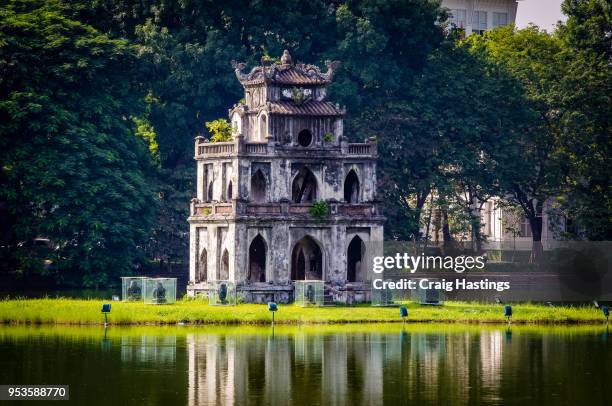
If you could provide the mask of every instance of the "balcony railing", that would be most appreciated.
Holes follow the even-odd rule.
[[[272,214],[277,215],[281,215],[281,205],[278,203],[269,203],[261,204],[251,203],[246,205],[246,213],[250,215]]]
[[[372,155],[373,151],[372,150],[372,144],[368,143],[350,143],[348,146],[348,151],[349,155]]]
[[[247,154],[258,154],[258,155],[267,153],[267,143],[246,143],[245,145],[245,149]]]
[[[310,210],[313,205],[308,203],[276,202],[264,203],[242,202],[201,202],[193,201],[192,204],[191,214],[195,216],[202,216],[204,217],[217,215],[225,217],[232,215],[263,216],[289,216],[306,217],[310,216]],[[376,205],[369,203],[360,203],[356,204],[340,203],[329,203],[330,216],[359,217],[368,217],[377,215]]]
[[[215,155],[230,155],[234,153],[235,148],[235,144],[232,142],[226,142],[208,143],[200,142],[197,149],[198,151],[198,155],[214,156]]]
[[[208,142],[203,136],[197,136],[195,152],[197,157],[219,157],[230,156],[238,154],[255,155],[267,155],[269,150],[269,144],[266,142],[245,142],[244,138],[240,137],[228,142]],[[357,156],[371,158],[375,158],[377,154],[376,142],[373,138],[362,143],[347,143],[343,142],[334,148],[318,148],[310,149],[296,148],[296,151],[303,152],[315,151],[316,153],[336,155],[338,152],[352,156]],[[287,149],[287,145],[276,145],[281,151],[292,152],[293,146]]]
[[[234,211],[232,203],[224,202],[212,202],[210,203],[206,202],[204,203],[195,203],[191,211],[193,215],[199,216],[220,215],[228,215],[233,214]]]
[[[371,204],[366,203],[364,204],[338,204],[338,214],[348,216],[367,216],[375,214],[375,207]]]

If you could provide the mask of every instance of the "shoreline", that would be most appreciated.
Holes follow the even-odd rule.
[[[201,326],[208,325],[271,325],[271,317],[266,305],[242,304],[231,306],[214,306],[199,300],[181,300],[169,305],[146,305],[142,303],[116,302],[99,300],[67,299],[10,299],[0,300],[0,325],[104,325],[104,317],[100,310],[103,303],[111,303],[111,311],[107,319],[110,326],[156,326],[179,325]],[[275,325],[314,325],[402,323],[398,307],[377,307],[368,305],[346,306],[306,307],[280,304],[275,316]],[[486,325],[508,324],[503,314],[503,305],[472,302],[447,302],[441,306],[420,305],[414,302],[403,302],[409,313],[405,323]],[[511,304],[513,308],[512,324],[527,325],[605,325],[605,319],[600,309],[589,306],[550,306],[525,303]]]

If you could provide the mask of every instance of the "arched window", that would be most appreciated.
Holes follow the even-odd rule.
[[[225,249],[222,254],[220,267],[219,278],[221,280],[229,280],[229,254],[227,250],[228,249]]]
[[[207,250],[203,248],[199,259],[198,267],[196,275],[196,282],[203,282],[207,280],[207,269],[208,267]]]
[[[233,186],[231,181],[230,181],[227,187],[226,198],[227,201],[231,201],[233,197]]]
[[[249,249],[249,259],[248,280],[252,282],[265,282],[266,278],[266,245],[262,236],[258,234],[251,243]]]
[[[291,267],[291,276],[292,280],[322,280],[323,276],[323,257],[321,249],[314,239],[309,236],[305,236],[295,244],[292,252]]]
[[[307,129],[304,129],[298,133],[298,144],[303,147],[307,147],[311,145],[313,141],[313,137],[311,132]]]
[[[292,186],[292,199],[294,203],[306,203],[315,201],[317,197],[317,183],[316,178],[310,169],[302,167],[294,179]]]
[[[359,203],[359,195],[360,189],[359,180],[355,171],[351,169],[345,179],[344,186],[344,200],[348,203]]]
[[[355,236],[351,241],[348,247],[347,252],[347,280],[350,282],[356,282],[364,280],[364,270],[363,261],[365,254],[365,244],[359,236]]]
[[[266,181],[265,177],[259,168],[251,178],[251,191],[250,195],[252,201],[260,203],[266,201]]]
[[[207,201],[212,201],[213,199],[213,182],[211,181],[208,186],[207,195]]]
[[[268,132],[267,115],[263,114],[259,116],[259,133],[258,140],[261,141],[265,141],[268,134]]]

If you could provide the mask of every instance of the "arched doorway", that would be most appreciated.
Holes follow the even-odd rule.
[[[359,180],[357,175],[354,170],[351,169],[345,179],[344,186],[344,200],[348,203],[359,203],[359,195],[360,189]]]
[[[306,203],[315,201],[317,196],[317,182],[316,178],[310,169],[306,167],[302,167],[299,171],[294,180],[292,186],[292,199],[294,203]]]
[[[219,280],[229,280],[229,254],[227,249],[226,248],[223,252],[221,259],[220,269],[219,276]]]
[[[266,198],[266,180],[261,170],[258,169],[255,173],[251,178],[251,199],[255,202],[260,203],[265,202]]]
[[[266,282],[266,245],[262,236],[258,234],[251,243],[249,249],[249,259],[248,280],[251,282]]]
[[[363,241],[359,236],[355,236],[349,244],[347,251],[347,280],[350,282],[360,282],[364,280],[363,270],[364,271],[363,261],[365,257],[365,245]]]
[[[208,265],[207,254],[207,250],[203,248],[200,257],[197,271],[196,276],[196,282],[203,282],[207,280],[207,269]]]
[[[323,280],[323,257],[321,249],[314,239],[308,236],[305,236],[295,244],[292,252],[291,273],[292,280]]]

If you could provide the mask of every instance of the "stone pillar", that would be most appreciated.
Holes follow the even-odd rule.
[[[239,133],[235,135],[234,140],[235,138],[236,151],[239,155],[245,152],[245,141],[243,133]]]
[[[375,137],[369,137],[367,141],[367,142],[370,146],[370,153],[373,157],[377,158],[378,157],[377,144],[377,138]]]
[[[199,135],[195,137],[195,147],[194,156],[198,157],[197,156],[199,155],[198,150],[199,145],[203,143],[205,140],[205,138],[203,136]]]

